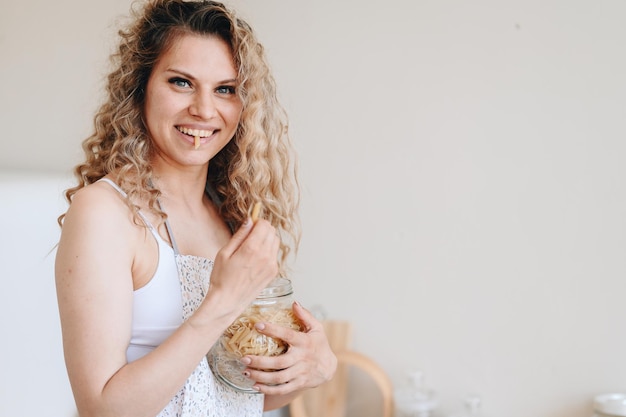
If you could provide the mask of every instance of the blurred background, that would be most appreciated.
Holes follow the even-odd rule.
[[[387,373],[398,390],[408,387],[410,374],[419,370],[439,398],[437,415],[446,417],[459,410],[467,393],[481,396],[484,416],[529,417],[591,417],[593,395],[626,390],[626,335],[624,331],[626,279],[626,140],[626,24],[626,2],[619,0],[482,0],[296,1],[280,0],[234,0],[229,3],[256,29],[274,70],[281,99],[290,116],[290,131],[298,151],[302,192],[303,241],[292,271],[297,300],[329,319],[349,321],[353,329],[352,348],[373,358]],[[88,1],[72,0],[19,2],[0,0],[0,123],[4,131],[0,147],[0,332],[0,415],[70,417],[75,411],[63,361],[53,273],[54,248],[60,232],[55,219],[67,208],[60,193],[73,183],[71,168],[82,159],[81,142],[90,132],[119,23],[132,4],[129,0]]]

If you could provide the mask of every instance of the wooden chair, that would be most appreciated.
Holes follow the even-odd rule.
[[[358,369],[361,374],[365,374],[373,381],[380,392],[382,400],[382,417],[393,417],[394,407],[393,386],[385,371],[372,359],[360,353],[349,349],[351,330],[347,322],[325,321],[324,325],[330,344],[338,359],[338,366],[336,374],[332,380],[320,386],[305,392],[293,400],[289,406],[290,417],[346,417],[349,377],[349,369]]]

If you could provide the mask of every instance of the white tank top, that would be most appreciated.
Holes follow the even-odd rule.
[[[140,216],[153,235],[158,245],[158,263],[155,273],[147,284],[133,292],[133,313],[130,344],[127,349],[127,361],[131,362],[140,358],[148,353],[159,345],[177,329],[182,323],[183,312],[181,291],[174,251],[140,211]],[[106,178],[101,179],[109,184],[126,198],[126,194],[116,183]]]
[[[156,271],[147,285],[133,292],[133,312],[131,340],[127,350],[127,362],[136,360],[150,352],[172,333],[185,320],[191,316],[201,303],[208,289],[213,266],[213,262],[205,258],[179,254],[168,220],[165,224],[172,242],[172,248],[164,240],[140,211],[139,214],[157,241],[159,250],[159,259]],[[212,372],[205,356],[200,362],[179,391],[156,417],[262,417],[264,400],[264,395],[236,391],[219,381]],[[113,187],[123,196],[127,195],[111,180],[102,178]],[[211,197],[211,190],[206,190]]]

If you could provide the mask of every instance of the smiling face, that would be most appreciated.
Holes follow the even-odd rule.
[[[154,163],[164,162],[176,166],[205,165],[232,139],[238,126],[242,110],[242,104],[237,92],[237,73],[229,45],[218,37],[184,34],[177,37],[169,48],[161,56],[152,71],[147,83],[144,110],[144,115],[148,131],[156,150]]]

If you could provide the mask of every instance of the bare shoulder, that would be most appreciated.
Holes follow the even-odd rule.
[[[91,225],[96,226],[105,224],[107,228],[114,228],[118,233],[126,231],[131,232],[133,221],[132,222],[133,215],[123,196],[110,185],[104,182],[96,182],[81,189],[74,195],[64,221],[63,228],[72,223],[76,222],[86,226]]]
[[[93,255],[102,250],[111,255],[129,256],[138,235],[138,227],[133,222],[133,216],[132,212],[119,192],[109,185],[103,182],[97,182],[89,185],[79,190],[74,196],[64,219],[59,250],[64,253],[63,248],[70,248],[71,253],[87,251]]]
[[[85,187],[77,191],[73,198],[68,215],[72,212],[82,213],[84,211],[95,214],[100,213],[108,213],[112,211],[111,215],[120,214],[128,214],[129,210],[122,195],[110,185],[104,182],[96,182]]]

